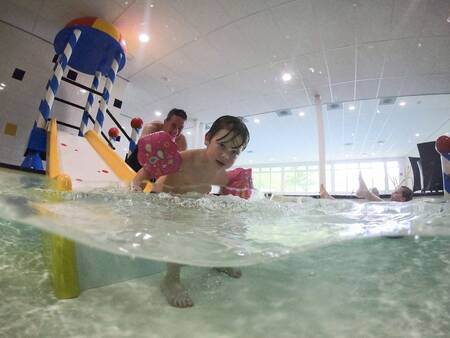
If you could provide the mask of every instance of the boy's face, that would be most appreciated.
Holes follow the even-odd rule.
[[[180,135],[184,127],[184,124],[185,120],[178,116],[174,115],[169,119],[164,121],[163,127],[163,131],[164,131],[168,133],[174,138]]]
[[[230,130],[224,129],[220,129],[209,141],[205,136],[205,145],[207,145],[207,149],[206,152],[209,159],[214,162],[220,168],[227,169],[232,166],[239,155],[242,149],[242,138],[239,136],[235,136],[229,135],[223,140],[220,139],[228,134]]]

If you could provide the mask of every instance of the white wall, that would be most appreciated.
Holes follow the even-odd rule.
[[[0,91],[0,162],[15,165],[20,165],[23,159],[23,154],[26,148],[30,131],[33,124],[38,115],[39,104],[45,93],[45,86],[53,71],[53,65],[52,61],[54,54],[53,45],[21,30],[0,22],[0,82],[6,85],[5,89]],[[122,102],[122,109],[115,108],[113,104],[115,97],[121,101],[128,82],[116,76],[116,81],[111,94],[108,108],[129,134],[131,132],[130,119],[119,114],[127,103]],[[79,126],[83,111],[55,101],[51,115],[64,122]],[[88,94],[82,94],[79,88],[62,81],[56,96],[75,103],[84,107]],[[5,135],[5,123],[12,123],[17,125],[17,131],[16,136]],[[91,76],[79,73],[76,81],[90,87],[92,80]],[[19,68],[26,71],[23,81],[19,81],[11,77],[15,68]],[[121,142],[116,148],[124,156],[128,148],[128,143],[123,136]],[[111,120],[106,115],[104,126],[106,133],[113,124]],[[95,118],[99,98],[96,98],[92,116]],[[78,132],[72,129],[67,129],[74,133]]]

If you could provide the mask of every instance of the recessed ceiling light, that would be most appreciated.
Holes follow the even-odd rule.
[[[150,3],[150,7],[153,8],[154,6],[153,2],[151,5]]]
[[[155,111],[154,115],[155,114],[156,116],[160,116],[163,114],[159,111]]]
[[[291,80],[292,79],[292,75],[289,73],[284,73],[282,76],[282,80],[285,82],[287,82]]]
[[[349,108],[349,110],[353,111],[354,110],[357,108],[353,105],[350,105]]]
[[[406,106],[406,102],[405,101],[401,101],[400,103],[399,101],[399,106],[403,106],[401,107]]]
[[[419,42],[418,45],[418,47],[422,47],[422,43]]]
[[[310,67],[308,68],[311,73],[314,73],[315,71],[316,70],[312,67]]]
[[[305,112],[301,111],[300,111],[298,115],[301,117],[305,116]]]
[[[5,87],[6,86],[5,83],[0,83],[0,84],[1,87]]]
[[[143,43],[147,43],[150,39],[149,35],[145,33],[141,33],[139,36],[139,41]]]
[[[83,89],[80,89],[80,92],[84,94],[87,93],[87,90]]]
[[[4,90],[4,87],[0,87],[0,90]]]
[[[416,133],[415,136],[418,137],[421,135],[418,133]]]
[[[187,131],[186,133],[187,135],[191,135],[192,134],[191,131]]]
[[[446,20],[448,24],[449,22],[450,24],[450,16],[448,16]]]
[[[254,120],[254,123],[258,123],[256,124],[260,123],[260,120],[258,118],[254,118],[253,122]]]
[[[378,113],[379,115],[380,111],[378,108],[376,112],[377,113]]]

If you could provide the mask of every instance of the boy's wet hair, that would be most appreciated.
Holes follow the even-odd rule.
[[[177,116],[185,120],[187,119],[187,115],[185,111],[181,109],[176,108],[172,108],[174,109],[170,110],[165,120],[166,121],[170,120],[172,116]]]
[[[233,116],[226,115],[217,119],[206,134],[206,138],[210,140],[216,134],[222,129],[226,129],[230,131],[218,140],[222,142],[227,143],[239,137],[242,139],[242,143],[236,147],[242,147],[242,151],[245,149],[250,139],[249,131],[241,118]]]
[[[405,186],[401,186],[400,189],[400,190],[405,201],[409,201],[412,200],[413,196],[413,192],[409,187]]]

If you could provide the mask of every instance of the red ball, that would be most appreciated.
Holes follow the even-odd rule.
[[[113,137],[113,139],[118,137],[119,136],[119,132],[118,128],[117,128],[114,127],[109,129],[108,134],[112,139]]]
[[[439,153],[443,154],[444,153],[450,153],[450,137],[443,135],[444,136],[440,136],[436,141],[436,149]]]
[[[132,128],[136,128],[138,129],[142,128],[143,122],[144,121],[140,118],[136,117],[131,120],[131,126]]]

